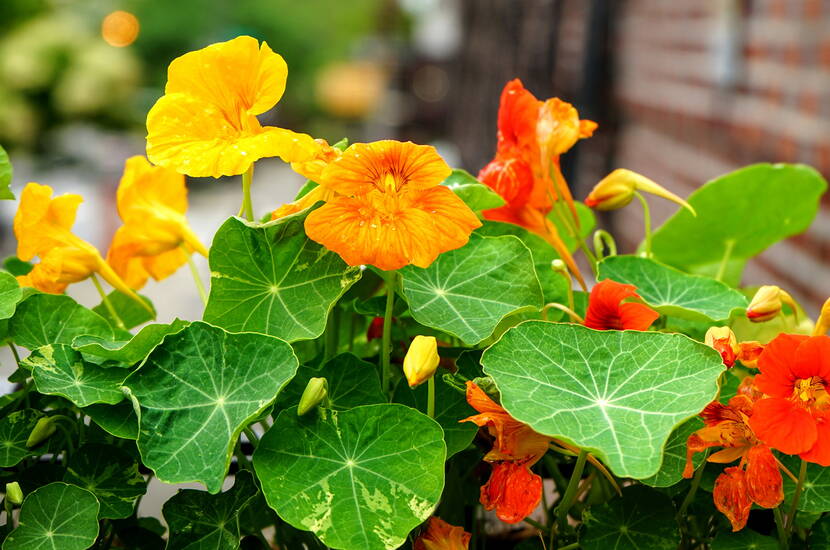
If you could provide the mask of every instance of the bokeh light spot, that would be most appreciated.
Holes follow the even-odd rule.
[[[125,47],[133,43],[138,36],[140,27],[138,19],[131,13],[119,10],[109,14],[103,19],[101,31],[103,39],[109,44],[115,47]]]

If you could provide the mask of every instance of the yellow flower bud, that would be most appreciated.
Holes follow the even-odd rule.
[[[23,500],[23,494],[18,482],[11,482],[6,484],[5,489],[6,497],[7,501],[14,505],[18,505],[22,504]]]
[[[689,210],[694,216],[696,213],[691,205],[652,180],[635,172],[625,169],[616,169],[598,183],[587,197],[585,203],[588,207],[603,211],[619,209],[629,204],[635,195],[635,191],[647,192],[674,202]]]
[[[746,313],[747,318],[753,322],[766,322],[776,317],[782,310],[783,304],[787,304],[792,310],[794,315],[797,317],[797,308],[794,300],[787,292],[774,285],[766,285],[760,287],[749,304]]]
[[[711,347],[720,353],[725,366],[732,367],[741,351],[734,332],[728,327],[713,327],[709,328],[705,336],[704,342],[707,346]]]
[[[830,330],[830,297],[823,305],[820,314],[813,331],[813,336],[824,335]]]
[[[38,421],[28,437],[26,444],[26,448],[31,448],[46,440],[56,431],[56,427],[54,424],[54,419],[51,417],[41,417]]]
[[[303,416],[322,402],[328,397],[327,383],[327,379],[322,377],[312,377],[307,384],[299,403],[297,412],[299,416]]]
[[[438,366],[440,360],[437,350],[437,342],[435,337],[418,335],[414,339],[410,346],[404,359],[403,370],[410,387],[414,387],[424,382],[433,376]]]

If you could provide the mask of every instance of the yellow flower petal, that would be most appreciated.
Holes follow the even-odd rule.
[[[52,187],[35,183],[28,183],[21,195],[20,201],[13,225],[18,244],[17,256],[22,260],[29,261],[36,255],[40,255],[55,247],[65,243],[75,219],[78,206],[83,200],[80,195],[67,194],[52,199]]]

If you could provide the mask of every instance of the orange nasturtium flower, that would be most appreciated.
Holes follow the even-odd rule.
[[[623,301],[630,298],[640,299],[635,286],[628,284],[619,283],[610,279],[605,279],[595,285],[591,291],[584,325],[589,328],[600,330],[633,330],[646,331],[659,316],[659,313],[641,303]]]
[[[165,92],[147,115],[147,156],[154,163],[194,177],[237,175],[246,172],[259,158],[279,156],[286,162],[303,161],[312,158],[319,147],[310,136],[275,127],[262,126],[256,117],[269,110],[281,99],[286,85],[287,65],[281,56],[273,52],[269,46],[249,36],[241,36],[226,42],[217,43],[179,57],[170,64]]]
[[[499,519],[508,523],[520,522],[532,512],[540,502],[542,494],[542,478],[529,470],[547,452],[551,438],[537,433],[529,426],[512,418],[507,412],[472,381],[467,381],[467,402],[480,413],[460,421],[465,422],[470,421],[481,427],[486,427],[488,431],[495,439],[493,447],[485,456],[484,460],[493,464],[493,470],[487,483],[481,488],[480,501],[486,510],[495,510]]]
[[[734,532],[742,529],[746,523],[753,503],[766,508],[775,508],[784,500],[783,481],[778,463],[769,446],[757,438],[749,424],[758,395],[751,390],[752,378],[748,377],[742,384],[738,394],[730,400],[728,405],[714,402],[707,406],[701,414],[706,426],[689,436],[687,443],[687,461],[683,475],[687,478],[692,477],[694,469],[692,461],[693,455],[711,447],[723,447],[706,459],[710,462],[726,464],[740,459],[738,466],[727,467],[716,480],[713,496],[715,505],[730,520]]]
[[[107,258],[108,262],[118,274],[131,288],[138,289],[144,287],[149,275],[159,281],[172,274],[187,261],[188,255],[195,251],[205,256],[209,253],[190,228],[184,215],[187,209],[187,193],[184,176],[171,169],[151,165],[143,156],[136,156],[127,160],[117,194],[118,212],[124,223],[115,233]]]
[[[448,188],[439,184],[452,172],[433,147],[389,140],[377,142],[353,144],[337,158],[325,166],[319,177],[320,187],[337,194],[305,219],[305,229],[308,237],[340,255],[348,265],[371,264],[383,270],[394,270],[410,264],[426,268],[443,252],[459,248],[468,242],[470,232],[481,225],[475,214]]]
[[[432,516],[428,520],[426,529],[421,533],[414,543],[413,550],[467,550],[471,538],[471,534],[467,532],[461,527],[449,524],[438,517]]]
[[[559,157],[571,148],[579,139],[590,137],[597,125],[591,121],[579,119],[578,112],[572,105],[557,98],[541,101],[525,88],[518,78],[507,83],[501,95],[498,117],[498,135],[497,150],[494,159],[479,172],[478,178],[501,196],[507,203],[501,207],[483,212],[485,218],[520,225],[548,240],[566,262],[570,270],[581,280],[578,269],[553,224],[546,218],[557,200],[564,200],[570,209],[575,223],[579,223],[570,191],[560,170]]]
[[[759,375],[755,376],[755,386],[766,396],[755,404],[750,424],[754,432],[763,440],[775,448],[787,454],[797,454],[804,460],[830,467],[830,392],[830,337],[823,335],[809,337],[804,335],[781,334],[766,345],[758,360]]]
[[[18,241],[17,256],[26,262],[37,256],[41,259],[28,274],[17,278],[21,286],[31,286],[44,292],[56,294],[63,293],[68,285],[85,279],[98,272],[110,285],[144,305],[144,303],[103,259],[97,249],[91,244],[73,234],[71,230],[75,220],[77,208],[83,199],[80,195],[66,194],[52,198],[53,190],[48,186],[29,182],[22,192],[17,212],[14,219],[14,232]]]

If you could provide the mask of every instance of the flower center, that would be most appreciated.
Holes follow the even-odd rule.
[[[823,380],[818,377],[814,376],[809,378],[796,380],[794,386],[793,397],[805,405],[812,406],[823,406],[828,404],[829,398]]]
[[[396,192],[399,188],[399,180],[391,173],[386,173],[380,178],[380,182],[379,187],[381,191],[388,193],[392,193]]]

